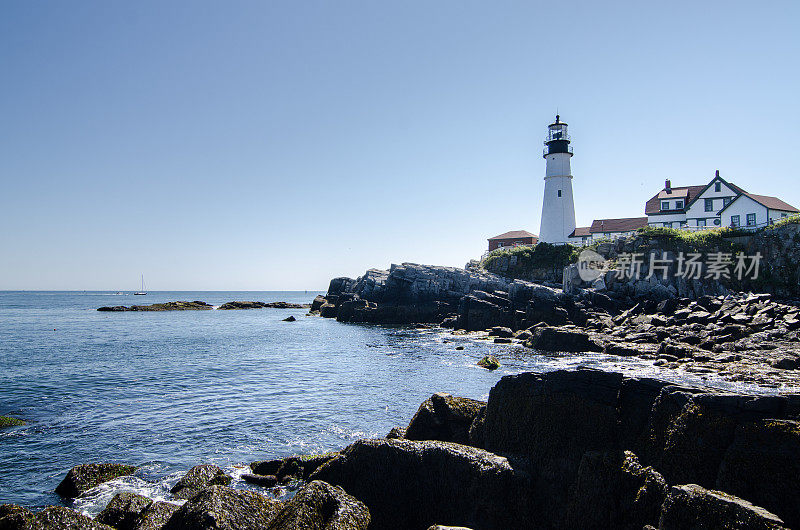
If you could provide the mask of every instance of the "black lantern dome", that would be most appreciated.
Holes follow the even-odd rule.
[[[571,156],[573,155],[573,151],[570,145],[570,138],[567,131],[568,123],[560,122],[560,115],[556,115],[555,122],[549,125],[547,136],[544,142],[545,146],[543,154],[545,158],[548,154],[565,153]]]

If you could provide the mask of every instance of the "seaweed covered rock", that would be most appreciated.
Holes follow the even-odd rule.
[[[293,456],[287,458],[261,461],[257,461],[250,464],[251,469],[255,475],[264,476],[274,476],[278,482],[285,482],[292,478],[306,480],[321,465],[338,455],[335,451],[327,453]]]
[[[373,528],[384,528],[417,530],[441,523],[474,527],[486,530],[536,527],[532,514],[529,510],[530,477],[506,458],[479,449],[446,442],[432,441],[385,440],[362,440],[348,446],[340,455],[323,465],[312,474],[311,479],[324,481],[341,487],[369,507]]]
[[[120,530],[133,530],[143,511],[153,503],[152,499],[130,492],[123,492],[115,495],[105,508],[97,516],[95,521],[112,526]]]
[[[142,511],[135,523],[133,530],[162,530],[172,516],[179,508],[179,506],[171,503],[160,501],[155,501]]]
[[[786,528],[780,518],[764,509],[737,497],[720,492],[706,489],[694,484],[671,487],[663,506],[658,528],[662,530],[721,529],[780,530]]]
[[[321,481],[312,481],[298,492],[290,501],[286,503],[269,525],[269,530],[292,530],[296,529],[319,530],[367,530],[370,522],[370,513],[365,505],[346,493],[341,487],[333,486]]]
[[[501,366],[499,361],[492,355],[485,355],[482,359],[478,361],[477,366],[488,369],[489,370],[493,370],[497,369]]]
[[[104,482],[112,480],[121,476],[130,475],[136,470],[136,466],[112,463],[98,463],[94,464],[84,464],[73,467],[54,491],[65,498],[74,498]]]
[[[221,469],[214,465],[198,465],[190,469],[173,487],[170,491],[176,497],[182,499],[190,499],[199,491],[207,486],[220,485],[229,485],[232,479]]]
[[[27,423],[24,421],[16,418],[5,416],[0,416],[0,428],[5,428],[25,425]]]
[[[215,485],[201,490],[174,513],[165,525],[163,530],[254,530],[266,528],[282,506],[281,502],[272,500],[263,495],[253,492],[233,489],[226,486]]]
[[[97,522],[86,516],[78,512],[64,507],[56,506],[51,506],[36,514],[36,524],[35,528],[47,530],[113,530],[113,527]]]
[[[5,530],[33,530],[37,528],[35,514],[26,508],[17,505],[9,504],[2,504],[0,507],[0,529]]]
[[[464,397],[457,397],[444,393],[436,393],[422,403],[405,432],[404,437],[409,440],[433,440],[446,441],[464,444],[469,444],[469,428],[480,410],[486,403]]]

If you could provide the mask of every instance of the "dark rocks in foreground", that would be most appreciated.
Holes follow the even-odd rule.
[[[411,440],[432,440],[449,441],[465,445],[469,444],[469,430],[473,422],[485,405],[483,402],[467,398],[457,397],[444,393],[435,393],[421,405],[404,433],[404,438]]]
[[[19,506],[6,504],[0,506],[0,529],[5,530],[114,530],[113,527],[100,523],[78,512],[65,507],[55,506],[49,506],[37,514]]]
[[[67,474],[60,484],[56,487],[55,492],[66,498],[73,498],[78,496],[104,482],[112,480],[116,478],[134,473],[137,467],[128,465],[112,463],[98,463],[96,464],[84,464],[73,467]]]

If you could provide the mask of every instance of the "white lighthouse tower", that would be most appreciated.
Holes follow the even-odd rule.
[[[570,159],[573,155],[570,139],[567,133],[567,124],[560,121],[560,116],[557,115],[554,123],[549,125],[543,155],[546,160],[545,188],[539,237],[539,241],[555,244],[564,244],[569,242],[569,237],[576,227],[572,187],[572,178],[570,166]]]

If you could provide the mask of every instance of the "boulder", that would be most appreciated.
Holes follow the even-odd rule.
[[[268,526],[268,530],[293,530],[297,529],[314,530],[367,530],[370,522],[370,512],[364,504],[348,494],[340,487],[331,485],[321,481],[312,481],[300,490],[290,501],[285,504]]]
[[[214,465],[199,465],[192,468],[174,485],[170,491],[176,498],[183,499],[190,499],[202,489],[214,485],[229,485],[232,479],[221,469]]]
[[[24,421],[16,418],[4,416],[0,416],[0,428],[5,428],[18,426],[22,426],[26,424]]]
[[[333,452],[328,453],[293,456],[281,459],[257,461],[250,464],[251,469],[256,475],[275,476],[278,482],[285,482],[293,478],[298,479],[307,480],[311,473],[324,463],[336,456],[339,453]]]
[[[505,338],[511,338],[513,335],[513,331],[507,327],[497,326],[492,328],[491,328],[488,334],[490,336]]]
[[[737,497],[724,493],[706,489],[693,484],[672,487],[663,505],[658,528],[662,530],[719,529],[778,530],[786,528],[780,518],[764,509]]]
[[[255,492],[232,489],[226,486],[215,485],[200,490],[171,516],[163,530],[258,530],[269,527],[271,521],[282,507],[282,503]]]
[[[65,498],[73,498],[78,496],[104,482],[112,480],[116,478],[134,473],[137,467],[128,465],[111,463],[100,463],[96,464],[85,464],[76,466],[71,469],[54,491]]]
[[[312,302],[310,309],[312,312],[319,311],[322,305],[326,303],[327,301],[324,296],[320,295],[317,295]]]
[[[329,303],[324,303],[319,309],[321,317],[328,318],[336,318],[337,314],[337,310],[336,305]]]
[[[58,506],[51,506],[36,514],[34,528],[46,530],[114,530],[113,528],[104,524],[94,521],[89,517],[71,509]]]
[[[482,359],[478,361],[477,366],[491,370],[495,370],[501,366],[500,362],[492,355],[485,355]]]
[[[406,430],[404,438],[410,440],[433,440],[446,441],[464,444],[469,444],[469,428],[478,413],[486,403],[468,398],[457,397],[444,393],[436,393],[422,403]]]
[[[600,346],[591,340],[587,334],[581,331],[567,330],[550,327],[539,327],[534,330],[532,338],[525,344],[536,350],[545,351],[576,352],[598,352],[602,350]]]
[[[132,530],[162,530],[174,513],[180,508],[178,505],[161,501],[156,501],[142,511]]]
[[[36,523],[36,514],[25,508],[17,505],[9,504],[2,504],[0,507],[0,529],[5,530],[36,530],[39,528]]]
[[[133,530],[143,511],[153,503],[152,499],[130,492],[123,492],[115,495],[105,508],[99,513],[95,519],[97,522],[109,525],[114,527],[118,530]]]
[[[296,318],[292,315],[290,315],[290,316],[282,320],[285,322],[292,322],[296,321]]]
[[[439,523],[472,527],[488,530],[536,528],[535,519],[529,509],[529,476],[505,458],[480,449],[439,441],[377,440],[361,440],[347,447],[340,455],[323,465],[312,474],[312,480],[320,480],[343,487],[349,493],[364,503],[369,508],[374,528],[390,528],[398,530],[418,530]]]
[[[271,488],[278,484],[278,478],[274,475],[265,475],[245,473],[241,475],[241,476],[244,481],[251,484],[267,488]]]
[[[405,438],[406,431],[406,427],[393,427],[386,436],[387,439],[401,439]]]

